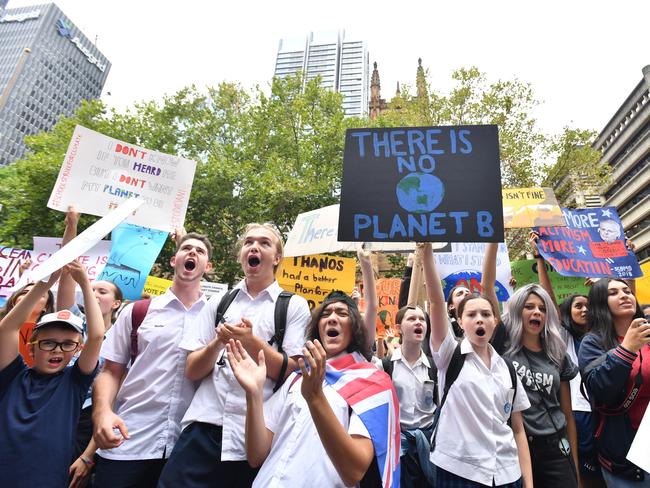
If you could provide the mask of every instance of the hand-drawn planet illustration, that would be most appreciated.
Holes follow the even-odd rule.
[[[444,196],[444,185],[440,179],[428,173],[414,172],[407,175],[402,178],[397,185],[396,192],[399,204],[402,208],[411,213],[421,213],[432,212],[441,202]]]

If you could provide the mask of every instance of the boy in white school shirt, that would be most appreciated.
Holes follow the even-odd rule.
[[[271,225],[254,223],[247,226],[239,243],[238,258],[245,277],[236,287],[239,291],[225,312],[222,323],[215,329],[217,310],[221,297],[212,298],[199,317],[197,325],[182,341],[181,347],[191,352],[187,360],[187,376],[194,381],[202,381],[182,421],[183,432],[160,478],[160,487],[250,486],[257,472],[247,463],[244,442],[246,398],[225,357],[225,346],[230,339],[238,340],[253,357],[257,357],[260,350],[264,351],[267,375],[264,385],[264,400],[269,398],[280,374],[284,358],[269,342],[275,332],[274,310],[276,302],[282,290],[275,279],[275,273],[282,259],[283,247],[281,236]],[[293,294],[289,301],[286,318],[286,329],[282,346],[288,360],[285,376],[297,369],[296,359],[302,352],[305,328],[310,318],[309,306],[304,298]]]
[[[166,293],[152,299],[145,317],[137,331],[138,355],[127,371],[132,349],[132,305],[125,308],[107,334],[101,353],[106,362],[94,385],[93,406],[94,439],[100,448],[94,485],[100,488],[141,487],[156,487],[162,469],[180,433],[180,421],[194,394],[194,384],[184,376],[187,352],[177,347],[185,330],[195,326],[197,316],[207,302],[199,287],[203,273],[211,269],[212,246],[207,237],[190,232],[179,240],[176,252],[170,262],[175,271],[172,285]]]

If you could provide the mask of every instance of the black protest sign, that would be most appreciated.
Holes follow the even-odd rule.
[[[475,126],[421,127],[366,129],[349,129],[346,134],[338,236],[340,241],[387,242],[427,241],[434,242],[502,242],[504,238],[501,184],[497,125],[480,125]]]

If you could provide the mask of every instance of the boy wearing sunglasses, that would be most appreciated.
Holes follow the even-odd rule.
[[[86,393],[95,377],[104,330],[102,315],[85,270],[78,262],[74,261],[64,268],[82,288],[86,309],[87,341],[82,345],[82,320],[67,310],[46,314],[37,324],[28,344],[35,365],[29,369],[18,352],[20,327],[42,295],[53,285],[60,273],[53,274],[47,282],[36,283],[31,289],[0,322],[0,435],[0,486],[22,487],[37,486],[66,487],[68,483],[68,472],[77,422]],[[65,367],[80,349],[79,358],[72,367]]]

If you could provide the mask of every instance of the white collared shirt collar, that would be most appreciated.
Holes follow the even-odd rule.
[[[260,294],[267,293],[271,299],[275,302],[280,294],[284,290],[280,286],[277,280],[275,280],[268,286],[260,292]],[[248,290],[247,284],[245,279],[239,282],[234,288],[244,291],[247,295],[251,296]]]
[[[421,362],[425,367],[430,368],[431,366],[429,361],[424,352],[425,351],[421,351],[418,360],[414,363],[413,367],[417,366]],[[391,361],[398,361],[402,360],[406,363],[407,362],[402,353],[401,349],[395,349],[391,357]]]

